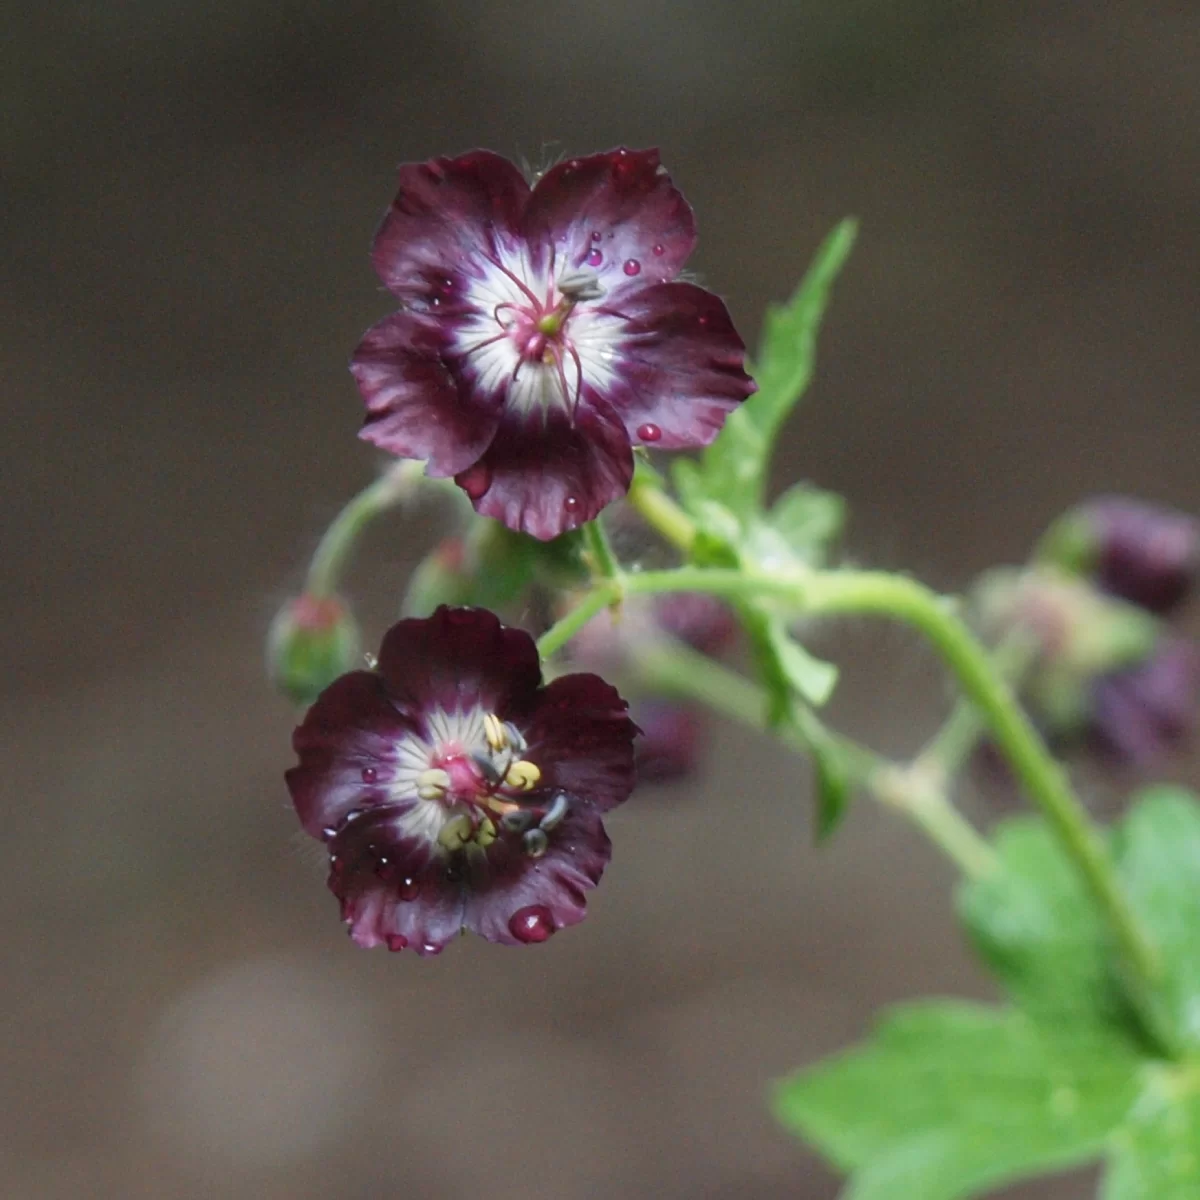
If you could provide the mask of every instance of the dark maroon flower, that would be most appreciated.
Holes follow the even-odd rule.
[[[633,724],[617,691],[593,674],[565,675],[543,687],[537,650],[528,633],[504,626],[486,609],[440,607],[430,618],[401,620],[383,640],[377,669],[345,675],[324,691],[294,734],[299,763],[286,778],[304,830],[330,847],[329,882],[357,944],[436,954],[464,927],[498,943],[536,943],[585,917],[586,892],[597,885],[611,851],[600,815],[628,798],[634,784]]]
[[[478,511],[545,541],[588,520],[628,490],[633,470],[632,444],[686,450],[711,443],[729,413],[755,389],[744,369],[744,347],[720,298],[677,277],[696,240],[692,211],[660,165],[657,151],[621,150],[560,162],[531,187],[513,164],[486,150],[401,167],[399,191],[376,236],[372,257],[379,276],[404,307],[369,330],[353,357],[352,369],[369,410],[362,437],[400,457],[425,459],[430,476],[454,476]]]
[[[1090,724],[1091,732],[1103,746],[1118,757],[1135,764],[1143,764],[1171,751],[1194,727],[1200,695],[1200,659],[1193,645],[1181,639],[1164,637],[1153,654],[1137,665],[1101,676],[1093,685]]]
[[[1064,515],[1051,527],[1043,544],[1043,555],[1091,577],[1103,590],[1155,613],[1164,614],[1178,606],[1194,586],[1200,567],[1200,522],[1188,514],[1119,496],[1106,496],[1087,501]]]

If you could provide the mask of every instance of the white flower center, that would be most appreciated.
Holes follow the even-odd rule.
[[[534,271],[523,248],[516,252],[501,250],[499,259],[480,259],[463,297],[473,311],[456,330],[455,349],[474,373],[476,386],[489,394],[504,396],[506,405],[523,414],[560,407],[573,415],[585,385],[603,391],[614,382],[612,363],[619,349],[624,323],[619,315],[602,307],[603,290],[596,272],[588,268],[571,268]]]

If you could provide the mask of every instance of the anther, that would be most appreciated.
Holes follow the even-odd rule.
[[[558,289],[564,296],[575,302],[596,300],[602,298],[606,291],[600,284],[599,275],[596,271],[581,267],[565,272],[558,280]]]
[[[496,714],[488,713],[483,716],[483,722],[485,738],[492,750],[499,752],[506,748],[509,740],[505,726]]]
[[[474,841],[482,848],[488,847],[496,840],[497,832],[495,825],[486,815],[481,820],[479,825],[475,832]]]
[[[534,813],[529,810],[515,807],[501,815],[501,825],[507,832],[524,832],[533,821]]]
[[[438,842],[445,848],[452,851],[460,849],[471,839],[473,828],[470,817],[464,814],[460,814],[447,821],[438,834]]]
[[[504,778],[505,784],[511,788],[527,791],[531,790],[539,781],[541,777],[540,769],[533,763],[527,760],[519,760],[509,766]]]
[[[438,768],[430,768],[420,773],[416,779],[418,795],[421,799],[429,800],[442,799],[451,785],[451,778],[445,770]]]
[[[566,793],[560,791],[555,798],[551,806],[539,823],[539,828],[544,831],[550,832],[559,825],[565,817],[569,809],[569,803]]]
[[[545,854],[549,846],[548,835],[539,828],[529,829],[523,836],[522,843],[524,851],[529,857],[540,858]]]

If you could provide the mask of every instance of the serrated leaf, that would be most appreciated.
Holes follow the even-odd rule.
[[[1156,943],[1164,966],[1164,978],[1158,991],[1178,1045],[1200,1052],[1200,805],[1188,791],[1161,785],[1144,791],[1116,834],[1114,847],[1119,871],[1131,901]]]
[[[1133,1101],[1137,1087],[1137,1059],[1123,1042],[1094,1027],[1043,1029],[1020,1013],[953,1001],[929,1001],[893,1010],[865,1044],[784,1081],[775,1095],[775,1112],[784,1125],[803,1135],[844,1171],[853,1173],[846,1200],[959,1200],[978,1190],[1044,1171],[1074,1166],[1097,1156]]]
[[[848,219],[840,223],[823,242],[799,287],[785,305],[768,307],[756,371],[757,392],[740,410],[748,415],[764,439],[770,442],[809,384],[815,367],[816,337],[828,303],[832,286],[849,255],[857,234],[857,221]]]
[[[1196,1200],[1200,1195],[1200,1063],[1180,1068],[1155,1067],[1146,1071],[1146,1083],[1125,1124],[1111,1139],[1110,1165],[1103,1182],[1100,1200]]]
[[[826,548],[841,534],[845,519],[845,502],[840,495],[804,484],[797,484],[785,491],[774,504],[768,515],[768,524],[783,538],[794,554],[806,561],[814,562],[823,560]]]
[[[682,501],[690,512],[701,497],[719,500],[738,516],[746,519],[761,510],[766,477],[778,430],[805,390],[814,372],[816,338],[835,278],[847,258],[856,234],[856,223],[848,220],[839,225],[822,245],[798,289],[786,304],[767,309],[760,358],[755,371],[758,391],[727,417],[721,433],[703,454],[699,465],[677,463],[672,476]]]
[[[789,688],[810,704],[817,707],[824,705],[832,694],[838,678],[838,668],[833,664],[814,656],[794,639],[781,619],[770,617],[763,622],[764,643],[777,664],[778,676]]]
[[[1017,818],[1001,824],[993,841],[1002,868],[990,876],[964,885],[957,896],[959,915],[974,946],[1017,1003],[1040,1018],[1076,1022],[1103,1023],[1120,1020],[1125,1008],[1112,976],[1105,933],[1076,870],[1044,823],[1035,818]]]

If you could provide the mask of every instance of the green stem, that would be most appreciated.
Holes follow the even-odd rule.
[[[889,762],[863,745],[820,726],[821,736],[834,744],[843,761],[848,765],[854,783],[868,790],[877,800],[901,813],[919,827],[967,878],[980,878],[997,870],[996,854],[936,787],[916,786],[917,776],[906,768]],[[660,643],[639,656],[634,666],[638,683],[657,692],[702,703],[713,710],[758,732],[773,732],[789,746],[802,751],[808,748],[805,736],[792,726],[769,731],[767,719],[768,703],[765,692],[753,682],[681,643]],[[814,714],[808,714],[810,721],[820,725]]]
[[[1052,757],[1008,687],[998,675],[985,649],[976,641],[945,599],[906,577],[873,572],[815,572],[801,593],[805,613],[867,613],[892,617],[915,626],[932,642],[956,677],[966,696],[975,704],[1024,787],[1042,811],[1106,917],[1129,966],[1143,983],[1153,983],[1160,970],[1158,954],[1117,882],[1113,866],[1099,836],[1067,782],[1065,772]]]
[[[537,647],[540,658],[546,661],[564,646],[595,616],[606,607],[618,601],[622,595],[618,581],[609,581],[595,587],[573,608],[568,612],[538,639]]]
[[[652,527],[685,553],[690,551],[696,532],[695,524],[683,509],[662,489],[636,477],[627,498],[630,503]]]
[[[405,461],[393,467],[361,491],[344,506],[324,533],[313,555],[307,573],[306,592],[314,597],[327,598],[336,591],[343,567],[363,528],[377,515],[412,493],[423,468],[421,462]]]
[[[987,724],[975,703],[965,697],[958,700],[941,728],[928,742],[914,760],[923,770],[947,780],[954,778],[977,748],[980,740],[987,730]],[[994,670],[1016,692],[1033,662],[1035,649],[1025,637],[1005,641],[991,653]]]
[[[601,520],[598,518],[585,524],[583,528],[584,536],[592,562],[593,574],[599,578],[612,580],[620,577],[621,569]]]

